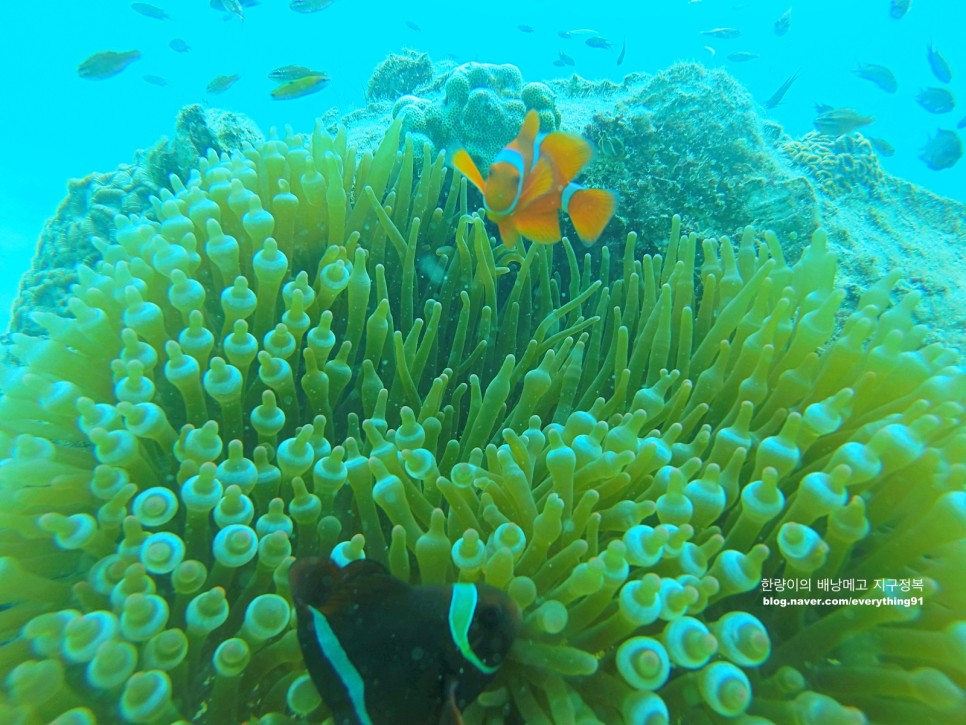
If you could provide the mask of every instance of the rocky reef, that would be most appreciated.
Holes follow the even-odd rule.
[[[244,143],[259,143],[263,138],[257,126],[243,115],[219,109],[206,109],[197,103],[182,108],[177,117],[173,137],[160,139],[152,148],[137,151],[132,163],[122,165],[112,172],[96,173],[69,182],[67,195],[52,217],[45,224],[38,241],[36,254],[27,273],[23,276],[12,312],[10,330],[38,334],[42,330],[29,319],[31,310],[63,312],[69,287],[77,282],[77,265],[91,264],[100,258],[104,246],[114,239],[114,216],[118,214],[151,213],[150,199],[169,183],[169,175],[185,176],[209,147],[219,153],[240,149]]]

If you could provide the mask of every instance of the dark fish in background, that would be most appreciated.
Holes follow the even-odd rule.
[[[142,15],[153,19],[162,20],[170,19],[170,16],[162,9],[150,4],[137,2],[139,3],[131,3],[131,9]]]
[[[927,51],[927,56],[930,67],[935,77],[942,83],[950,83],[952,76],[951,66],[941,53],[934,48],[930,42]]]
[[[380,725],[462,723],[461,712],[485,690],[505,660],[521,626],[519,609],[504,591],[485,584],[468,584],[413,586],[392,576],[383,566],[371,560],[355,560],[341,568],[329,560],[301,559],[290,568],[289,576],[296,615],[298,641],[309,675],[337,723]]]
[[[769,109],[773,108],[779,104],[788,90],[800,74],[801,70],[797,71],[779,86],[777,90],[765,101],[765,107]]]
[[[760,57],[759,54],[746,51],[731,52],[727,57],[728,60],[738,63],[751,61]]]
[[[308,14],[320,11],[325,9],[332,4],[332,0],[291,0],[289,7],[292,10],[304,14]]]
[[[162,77],[154,75],[143,75],[142,78],[147,83],[160,87],[164,87],[168,85],[168,82]]]
[[[268,79],[278,82],[284,82],[291,81],[310,76],[324,76],[325,73],[299,65],[286,65],[275,69],[268,74]]]
[[[964,116],[957,124],[957,129],[961,129],[966,128],[966,116]]]
[[[587,39],[584,43],[590,47],[602,49],[609,49],[613,45],[607,39],[599,36],[595,36]]]
[[[956,131],[948,130],[937,130],[936,135],[928,141],[919,157],[931,170],[941,170],[949,168],[956,164],[962,155],[962,142]]]
[[[522,32],[527,33],[532,33],[536,30],[530,25],[521,24],[516,27]]]
[[[619,66],[623,63],[625,57],[626,51],[626,36],[622,42],[622,47],[616,62],[616,65]]]
[[[891,0],[889,15],[894,19],[901,19],[908,11],[912,0]]]
[[[920,91],[916,98],[917,102],[925,109],[931,113],[937,114],[941,114],[949,112],[953,110],[955,106],[955,99],[952,93],[948,89],[937,87],[930,87]]]
[[[78,67],[78,75],[82,78],[99,80],[111,77],[125,69],[128,65],[141,57],[140,51],[135,50],[124,52],[105,51],[93,54],[82,62]]]
[[[879,154],[885,157],[892,157],[895,153],[895,149],[891,143],[884,139],[876,137],[867,137],[870,142]]]
[[[893,72],[885,66],[876,64],[860,64],[852,71],[861,78],[875,83],[879,88],[888,93],[896,93],[898,86],[898,82]]]
[[[575,61],[571,57],[567,55],[562,52],[558,52],[558,59],[552,62],[554,65],[559,67],[570,66],[575,66]]]
[[[839,108],[828,108],[823,106],[819,116],[814,119],[813,124],[819,132],[827,135],[836,136],[847,134],[859,128],[874,122],[874,117],[864,115],[853,109],[845,107]]]
[[[774,22],[774,33],[778,36],[782,36],[786,34],[790,27],[792,14],[792,8],[790,7]]]
[[[178,38],[174,38],[169,43],[169,47],[176,52],[181,53],[185,53],[191,50],[190,46],[182,39]]]
[[[234,15],[244,21],[244,7],[241,0],[221,0],[222,8],[228,13]]]
[[[419,25],[418,25],[414,22],[410,20],[406,20],[405,25],[409,28],[414,31],[420,31],[421,29]]]
[[[230,75],[222,75],[215,78],[207,85],[206,90],[209,94],[218,94],[226,91],[240,79],[240,75],[234,74]]]
[[[739,29],[727,27],[721,27],[699,32],[702,34],[721,39],[734,39],[740,37],[742,34]]]

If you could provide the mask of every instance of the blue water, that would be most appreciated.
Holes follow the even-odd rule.
[[[766,113],[794,136],[810,130],[814,103],[851,106],[878,119],[867,131],[894,144],[897,155],[882,162],[887,170],[944,195],[966,201],[966,160],[948,171],[930,171],[916,156],[936,128],[953,128],[966,113],[966,51],[958,37],[966,25],[966,3],[955,0],[913,0],[910,12],[899,22],[888,17],[889,0],[701,0],[642,0],[606,3],[490,0],[480,4],[425,0],[419,3],[338,0],[319,14],[303,15],[290,11],[287,0],[267,0],[246,10],[245,22],[210,9],[206,0],[156,0],[173,18],[162,22],[136,13],[122,0],[22,2],[7,1],[0,6],[0,26],[13,29],[0,44],[4,112],[0,117],[4,154],[0,186],[0,324],[44,222],[65,194],[66,179],[112,169],[172,130],[176,113],[183,104],[201,101],[249,114],[262,128],[288,123],[298,130],[309,130],[315,117],[334,105],[346,111],[364,104],[363,91],[372,69],[389,53],[405,47],[426,51],[437,61],[453,53],[458,59],[517,64],[528,81],[570,75],[617,80],[633,71],[655,72],[678,60],[695,60],[731,71],[762,103],[793,71],[803,70],[782,105]],[[285,64],[302,64],[328,71],[333,80],[325,91],[295,101],[271,101],[268,71]],[[941,84],[930,74],[925,49],[931,40],[953,66],[952,91],[962,98],[962,106],[940,117],[927,112],[914,101],[919,88]],[[96,51],[140,49],[143,57],[116,77],[95,81],[78,78],[76,65]],[[891,96],[850,72],[857,61],[888,65],[899,79],[899,91]],[[609,50],[589,48],[583,34],[564,41],[557,30],[590,27],[616,44]],[[224,95],[206,96],[205,87],[214,76],[238,73],[242,79]],[[736,40],[716,40],[698,31],[721,26],[739,27],[744,35]],[[790,4],[794,7],[790,32],[776,38],[772,24]],[[762,57],[740,65],[725,59],[733,51],[752,51]],[[560,50],[575,58],[576,68],[561,69],[551,65]],[[174,37],[185,39],[193,51],[180,55],[167,46]],[[162,76],[170,85],[162,88],[144,82],[143,74]],[[622,67],[615,62],[624,37],[628,47]],[[534,26],[532,35],[518,31],[518,23]],[[416,22],[420,31],[411,30],[404,21]]]

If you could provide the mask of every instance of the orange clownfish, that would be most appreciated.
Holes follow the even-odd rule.
[[[527,114],[517,137],[499,152],[491,164],[485,179],[465,149],[460,148],[452,154],[451,164],[483,193],[486,216],[497,223],[502,241],[508,248],[513,248],[522,236],[536,243],[552,243],[560,240],[559,210],[568,213],[581,241],[589,245],[596,241],[614,213],[616,202],[614,194],[606,190],[584,188],[572,181],[594,155],[590,144],[581,137],[561,132],[551,132],[538,141],[539,115],[532,109]]]

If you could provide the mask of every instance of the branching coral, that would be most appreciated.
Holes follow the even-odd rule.
[[[465,714],[467,722],[689,722],[816,723],[963,721],[963,637],[966,480],[966,373],[948,348],[922,345],[924,331],[912,321],[916,295],[890,301],[891,279],[867,291],[839,337],[832,336],[842,293],[834,288],[835,262],[820,231],[795,266],[787,265],[776,237],[747,230],[738,243],[683,236],[676,218],[665,255],[635,258],[632,234],[622,254],[577,257],[569,244],[503,250],[468,209],[465,182],[447,178],[443,159],[425,152],[421,174],[414,174],[414,149],[395,123],[375,154],[357,154],[342,135],[276,138],[228,157],[209,154],[191,176],[154,200],[158,223],[119,215],[117,238],[94,269],[81,267],[68,318],[39,314],[49,340],[16,335],[12,351],[22,363],[4,378],[0,444],[0,642],[3,722],[231,722],[325,717],[298,653],[286,574],[294,558],[326,551],[342,561],[366,555],[412,582],[483,581],[506,590],[524,612],[524,629],[497,681]],[[843,607],[763,608],[758,584],[762,578],[916,577],[924,580],[923,605],[867,607],[872,591]]]

